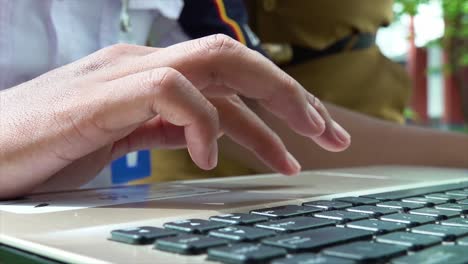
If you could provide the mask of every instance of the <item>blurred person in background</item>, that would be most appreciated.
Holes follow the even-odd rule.
[[[404,126],[403,111],[408,102],[411,90],[411,83],[404,68],[385,57],[375,43],[375,37],[379,28],[391,24],[393,0],[313,0],[257,0],[245,1],[246,6],[239,0],[187,0],[179,18],[180,25],[189,37],[194,38],[220,32],[229,35],[244,44],[270,58],[325,103],[333,116],[351,132],[353,143],[349,149],[340,153],[325,153],[301,137],[288,132],[279,120],[264,111],[255,104],[246,100],[249,106],[280,135],[305,169],[310,169],[391,164],[437,166],[468,167],[468,136],[415,127]],[[148,179],[137,181],[137,183],[206,177],[217,177],[272,172],[255,157],[228,139],[222,139],[220,151],[220,159],[217,167],[209,172],[194,167],[186,150],[153,150],[152,155],[153,175]]]

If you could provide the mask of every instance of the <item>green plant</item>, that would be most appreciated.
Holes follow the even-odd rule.
[[[407,15],[413,16],[417,14],[418,12],[418,8],[421,4],[425,4],[431,2],[431,0],[395,0],[396,9],[395,7],[397,17],[398,17],[404,14],[409,14]]]
[[[453,75],[456,83],[460,90],[460,94],[462,101],[465,120],[468,124],[468,0],[394,0],[396,13],[397,18],[404,14],[414,16],[418,14],[418,10],[420,5],[434,2],[441,5],[443,12],[445,24],[445,35],[438,41],[444,48],[446,56],[446,64],[443,73]]]

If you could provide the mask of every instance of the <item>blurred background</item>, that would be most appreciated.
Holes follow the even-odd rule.
[[[377,42],[384,54],[393,60],[405,65],[414,85],[411,102],[405,113],[408,122],[436,127],[443,129],[463,130],[467,131],[466,124],[468,120],[468,0],[395,0],[394,8],[395,20],[389,27],[381,29],[378,33]]]
[[[468,132],[467,126],[468,122],[468,0],[393,0],[394,21],[387,26],[380,29],[377,33],[376,43],[386,57],[402,65],[410,77],[411,81],[411,98],[404,111],[404,121],[408,124],[423,126],[429,126],[437,129],[464,132]],[[154,174],[154,153],[149,151],[134,152],[113,162],[112,169],[112,183],[124,183],[134,180],[143,179]],[[176,28],[180,20],[165,21],[165,28]],[[275,1],[263,0],[264,7],[273,6]],[[152,32],[152,37],[160,38],[162,32]],[[172,166],[182,166],[177,159]],[[185,1],[185,6],[194,4],[194,2]],[[154,46],[164,46],[165,44],[158,43]],[[193,25],[193,20],[186,24]],[[162,20],[155,24],[161,25]],[[313,91],[317,96],[319,91]],[[190,9],[196,8],[190,5]],[[165,30],[172,32],[177,30]],[[192,162],[187,158],[187,162]]]

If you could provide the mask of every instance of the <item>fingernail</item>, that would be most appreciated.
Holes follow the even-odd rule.
[[[287,152],[286,155],[287,161],[290,168],[296,173],[300,172],[301,168],[301,167],[299,163],[293,156],[291,153]]]
[[[315,132],[319,133],[323,132],[323,131],[325,127],[325,121],[317,111],[314,107],[309,104],[307,106],[307,110],[312,122],[313,123]]]
[[[218,148],[217,141],[215,141],[211,144],[208,161],[208,166],[209,164],[210,169],[212,169],[217,166],[218,158]]]
[[[341,142],[346,143],[344,142],[349,142],[351,136],[350,135],[345,129],[336,122],[334,121],[332,121],[333,127],[336,135]]]

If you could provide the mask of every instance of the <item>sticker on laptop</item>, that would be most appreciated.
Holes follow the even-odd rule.
[[[163,185],[142,185],[118,187],[107,189],[101,189],[79,190],[68,192],[60,192],[44,194],[37,194],[26,197],[22,199],[0,202],[0,211],[21,214],[32,214],[58,212],[72,210],[132,203],[154,200],[158,200],[187,197],[227,192],[226,190],[202,188],[184,185]]]

